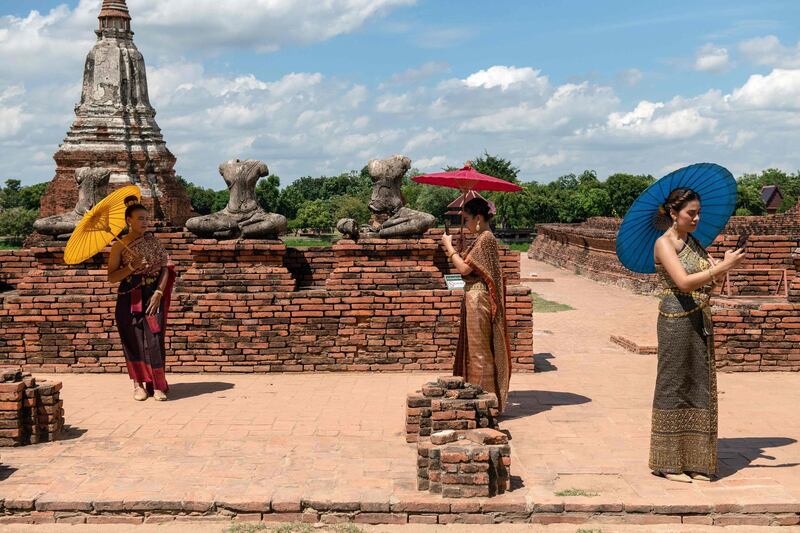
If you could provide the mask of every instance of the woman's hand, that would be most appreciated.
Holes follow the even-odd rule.
[[[132,260],[130,264],[130,270],[135,273],[146,270],[149,266],[145,258],[141,256],[135,256]]]
[[[151,297],[148,304],[146,311],[146,315],[152,315],[156,314],[159,309],[161,301],[162,296],[160,292],[155,292]]]
[[[446,233],[442,235],[441,242],[443,246],[444,246],[448,253],[452,251],[453,251],[452,240],[452,236]]]
[[[710,255],[709,256],[708,254],[707,259],[711,267],[713,267],[720,263]],[[717,276],[712,278],[712,283],[715,285],[719,285],[721,281],[721,276]]]
[[[726,250],[724,258],[723,263],[726,267],[726,271],[736,267],[743,261],[745,257],[745,253],[743,249],[737,249],[735,250]]]

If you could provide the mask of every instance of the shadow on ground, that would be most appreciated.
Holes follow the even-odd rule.
[[[547,391],[530,390],[526,391],[513,391],[509,392],[508,401],[508,406],[504,414],[500,417],[500,421],[535,415],[542,412],[550,410],[556,406],[577,405],[592,402],[591,398],[573,393],[565,392]]]
[[[189,398],[205,394],[209,394],[229,390],[235,386],[231,383],[223,382],[192,382],[188,383],[175,383],[170,385],[168,398],[172,401]]]
[[[65,424],[58,438],[59,441],[64,441],[78,439],[82,437],[88,431],[85,429]]]
[[[13,473],[17,471],[17,468],[12,467],[5,465],[0,465],[0,481],[4,481],[10,477]]]
[[[718,442],[719,466],[718,478],[725,478],[745,468],[788,468],[800,466],[800,463],[759,464],[753,465],[752,462],[759,459],[775,460],[774,456],[765,453],[766,449],[790,445],[796,443],[796,439],[785,437],[744,437],[740,438],[720,438]]]
[[[543,352],[534,354],[534,366],[536,372],[545,372],[554,371],[558,368],[549,361],[556,358],[552,353],[547,352]]]

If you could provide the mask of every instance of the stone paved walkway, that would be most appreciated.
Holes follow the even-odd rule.
[[[171,402],[134,402],[126,375],[61,375],[68,433],[60,442],[0,451],[0,495],[7,509],[38,508],[49,521],[52,511],[208,511],[214,503],[248,514],[272,509],[285,512],[298,511],[301,504],[323,510],[332,504],[379,513],[425,510],[432,514],[460,510],[437,497],[415,491],[415,449],[403,439],[405,395],[437,374],[355,374],[213,375],[172,375]],[[555,283],[531,283],[532,288],[547,299],[571,305],[575,310],[534,316],[534,341],[539,373],[513,375],[510,408],[500,427],[512,433],[512,472],[516,489],[485,504],[483,512],[526,509],[567,510],[579,518],[581,511],[695,513],[700,524],[709,512],[800,513],[800,417],[796,416],[800,398],[797,373],[719,374],[721,479],[714,483],[675,484],[650,475],[647,469],[649,418],[656,357],[630,354],[607,340],[620,326],[630,330],[655,328],[655,300],[602,285],[524,258],[522,272],[555,278]],[[765,516],[727,516],[730,523],[763,524]],[[560,497],[554,493],[571,488],[596,493],[594,497]]]

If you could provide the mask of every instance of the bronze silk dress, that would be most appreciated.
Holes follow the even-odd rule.
[[[709,284],[690,293],[680,292],[662,265],[655,266],[663,287],[657,324],[658,347],[658,363],[653,407],[649,466],[653,472],[677,474],[687,472],[715,475],[717,469],[717,433],[718,419],[717,392],[712,319],[709,304],[709,294],[713,286]],[[710,268],[707,253],[695,238],[690,237],[678,256],[687,274],[693,274]]]
[[[465,381],[482,387],[485,391],[495,393],[498,399],[500,413],[506,408],[511,369],[511,354],[507,329],[505,305],[505,281],[500,264],[497,240],[491,232],[485,231],[480,234],[467,252],[464,261],[472,269],[472,273],[464,277],[465,285],[461,311],[460,328],[454,367],[454,375],[464,377]]]

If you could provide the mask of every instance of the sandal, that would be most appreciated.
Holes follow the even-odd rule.
[[[690,476],[692,480],[707,482],[708,482],[712,481],[710,477],[702,473],[690,472],[689,475]]]
[[[160,390],[155,390],[153,396],[154,400],[159,401],[165,401],[167,400],[167,396],[164,392]]]
[[[145,401],[148,397],[148,395],[145,389],[140,387],[136,387],[134,393],[134,400],[139,401]]]
[[[676,474],[670,473],[657,472],[653,472],[656,476],[663,477],[671,481],[685,483],[691,483],[692,481],[691,477],[685,473]]]

